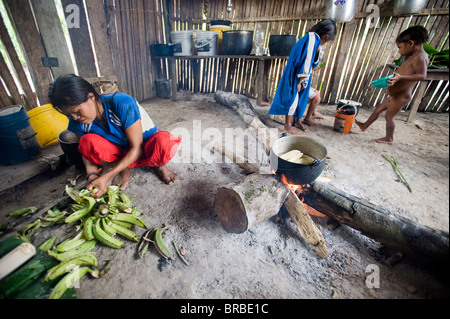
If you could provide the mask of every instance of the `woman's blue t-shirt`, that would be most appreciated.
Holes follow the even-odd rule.
[[[97,118],[91,124],[83,124],[71,118],[69,120],[68,130],[69,130],[80,136],[90,133],[97,134],[115,144],[125,147],[129,147],[129,142],[124,131],[139,119],[141,120],[144,140],[148,138],[158,130],[156,126],[147,113],[138,103],[134,98],[124,93],[119,92],[101,96],[101,100],[104,108],[104,116],[106,116],[109,128],[105,128],[101,122]]]

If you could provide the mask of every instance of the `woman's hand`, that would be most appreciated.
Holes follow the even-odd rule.
[[[99,198],[107,192],[108,179],[104,176],[100,176],[90,181],[90,184],[85,188],[90,191],[91,191],[91,194],[91,196],[95,198]],[[97,191],[94,194],[92,191],[95,190]]]

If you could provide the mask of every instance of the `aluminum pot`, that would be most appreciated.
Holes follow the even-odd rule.
[[[250,55],[253,45],[253,31],[240,31],[235,30],[231,31],[223,31],[223,50],[225,55]]]
[[[353,20],[355,14],[357,2],[356,0],[349,0],[341,1],[331,0],[327,0],[325,4],[325,17],[331,19],[332,19],[336,22],[347,22]]]
[[[393,9],[394,15],[398,15],[411,14],[418,13],[423,9],[426,7],[428,0],[394,0],[394,5]]]
[[[295,135],[291,136],[285,136],[278,139],[273,143],[270,154],[270,162],[271,168],[275,171],[278,176],[284,175],[288,183],[296,185],[302,185],[311,183],[317,179],[324,169],[327,154],[327,150],[325,146],[309,137]],[[315,161],[309,164],[299,164],[283,160],[280,156],[291,150],[298,150],[305,154],[315,158]]]

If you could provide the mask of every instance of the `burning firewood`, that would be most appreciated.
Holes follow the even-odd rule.
[[[321,258],[328,258],[328,251],[326,246],[324,237],[311,218],[309,214],[302,203],[294,192],[291,189],[284,204],[290,216],[296,225],[301,235],[315,250]]]
[[[293,191],[275,175],[265,174],[251,174],[238,181],[229,184],[218,189],[215,199],[214,207],[217,214],[222,225],[227,232],[236,233],[242,233],[254,226],[269,219],[278,213],[283,204],[297,227],[301,236],[313,247],[321,258],[328,258],[328,252],[325,243],[324,237],[311,218],[302,203]]]

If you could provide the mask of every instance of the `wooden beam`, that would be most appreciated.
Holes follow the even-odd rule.
[[[115,75],[111,51],[109,40],[107,33],[107,27],[106,23],[105,10],[103,0],[90,0],[86,2],[90,25],[91,27],[95,51],[100,74],[99,76],[110,76]]]
[[[24,101],[21,96],[18,90],[18,89],[11,72],[8,67],[5,60],[4,61],[3,55],[0,54],[0,75],[8,90],[14,102],[14,104],[24,106]]]
[[[86,17],[86,13],[83,0],[61,0],[66,19],[69,22],[79,23],[77,26],[68,25],[68,30],[70,37],[78,71],[79,76],[84,77],[96,77],[97,74],[94,56]],[[75,6],[74,10],[78,11],[67,10],[68,6]],[[72,21],[69,17],[73,17],[78,21]],[[79,14],[75,15],[77,11]]]
[[[27,111],[38,106],[36,96],[31,87],[22,65],[20,61],[11,39],[4,23],[3,16],[0,20],[0,37],[7,52],[11,60],[11,62],[14,68],[21,86],[24,92],[25,96],[25,104],[24,106]]]
[[[28,0],[4,0],[15,31],[23,52],[26,58],[27,64],[40,104],[45,104],[49,103],[48,94],[48,88],[49,84],[52,80],[51,70],[48,68],[43,66],[41,58],[46,55],[42,40],[36,27],[31,7]]]
[[[65,37],[63,31],[60,19],[57,10],[55,2],[46,0],[30,0],[33,8],[34,14],[45,48],[46,55],[42,57],[54,57],[58,58],[59,67],[51,67],[52,72],[55,77],[65,74],[74,73],[74,69]]]

